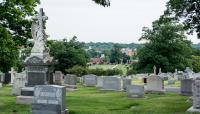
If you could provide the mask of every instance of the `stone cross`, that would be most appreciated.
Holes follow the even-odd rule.
[[[11,84],[15,83],[14,82],[14,77],[16,73],[16,72],[12,66],[11,71],[8,72],[11,74]]]
[[[155,64],[153,68],[154,69],[154,73],[156,76],[156,68]]]
[[[37,16],[39,23],[39,24],[41,28],[41,30],[45,29],[43,28],[44,26],[44,22],[48,19],[47,15],[46,17],[44,11],[43,13],[43,8],[40,8],[40,11],[38,16]]]

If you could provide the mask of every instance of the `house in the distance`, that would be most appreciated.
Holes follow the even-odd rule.
[[[135,49],[126,48],[122,48],[121,51],[121,52],[126,54],[127,55],[131,57],[132,56],[137,55],[137,50]]]

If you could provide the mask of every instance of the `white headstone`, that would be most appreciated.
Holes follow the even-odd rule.
[[[15,95],[21,95],[21,88],[25,87],[26,79],[26,71],[20,73],[16,73],[15,77],[14,78],[14,82],[12,86],[12,94]]]
[[[15,75],[16,75],[16,72],[12,66],[11,71],[8,72],[11,74],[11,82],[9,83],[13,84]]]

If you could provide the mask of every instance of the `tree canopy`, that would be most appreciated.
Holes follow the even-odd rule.
[[[88,61],[88,56],[85,51],[84,48],[84,44],[82,42],[78,42],[76,37],[73,37],[71,40],[67,41],[68,40],[61,41],[57,41],[51,42],[50,47],[50,54],[55,57],[53,58],[58,61],[55,67],[56,70],[60,70],[64,72],[66,70],[64,69],[72,68],[72,67],[77,65],[80,66],[86,66],[86,65]]]
[[[196,31],[199,39],[200,37],[200,0],[169,0],[169,2],[167,4],[167,10],[165,11],[165,15],[169,15],[173,18],[182,22],[185,26],[185,28],[189,30],[189,33],[193,33],[193,31]]]
[[[138,65],[138,69],[139,71],[148,72],[153,72],[153,68],[154,64],[157,68],[162,68],[162,71],[166,72],[173,71],[177,68],[177,69],[182,70],[189,65],[188,60],[191,56],[192,50],[191,46],[191,42],[187,40],[185,35],[184,34],[184,29],[182,25],[171,22],[163,23],[162,24],[158,21],[157,21],[153,23],[152,29],[148,28],[143,28],[143,32],[142,36],[139,40],[147,40],[148,44],[147,42],[142,48],[138,50],[138,56],[139,60]]]
[[[19,55],[18,52],[17,47],[16,49],[15,43],[12,39],[11,35],[8,33],[6,29],[1,26],[0,27],[0,71],[7,72],[9,71],[12,66],[17,64],[18,56]]]

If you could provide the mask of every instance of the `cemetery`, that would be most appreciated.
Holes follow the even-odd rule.
[[[0,50],[0,114],[200,114],[200,57],[200,50],[191,47],[191,43],[184,35],[184,31],[183,26],[176,26],[168,14],[163,14],[160,19],[152,23],[152,29],[148,28],[143,28],[142,37],[138,40],[147,40],[148,42],[141,45],[134,49],[125,48],[121,48],[118,43],[113,43],[111,48],[105,43],[99,43],[110,49],[109,50],[98,47],[98,42],[93,50],[90,46],[94,43],[86,43],[77,41],[76,36],[71,39],[55,40],[48,40],[49,36],[46,32],[46,25],[49,19],[43,8],[33,9],[38,5],[40,1],[20,2],[4,0],[0,2],[0,12],[3,17],[4,8],[11,8],[6,14],[13,13],[12,8],[17,11],[10,16],[6,17],[9,21],[0,19],[0,48],[6,50],[6,53]],[[110,6],[110,0],[91,0],[94,2],[105,7]],[[24,44],[18,45],[20,37],[25,39]],[[31,41],[22,36],[31,37]],[[171,0],[168,2],[168,5],[172,5]],[[13,22],[9,26],[10,18]],[[184,6],[192,4],[190,3],[183,4]],[[174,10],[168,9],[169,12]],[[127,44],[120,44],[124,46]],[[194,4],[200,5],[195,2]],[[31,18],[25,17],[30,16]]]

